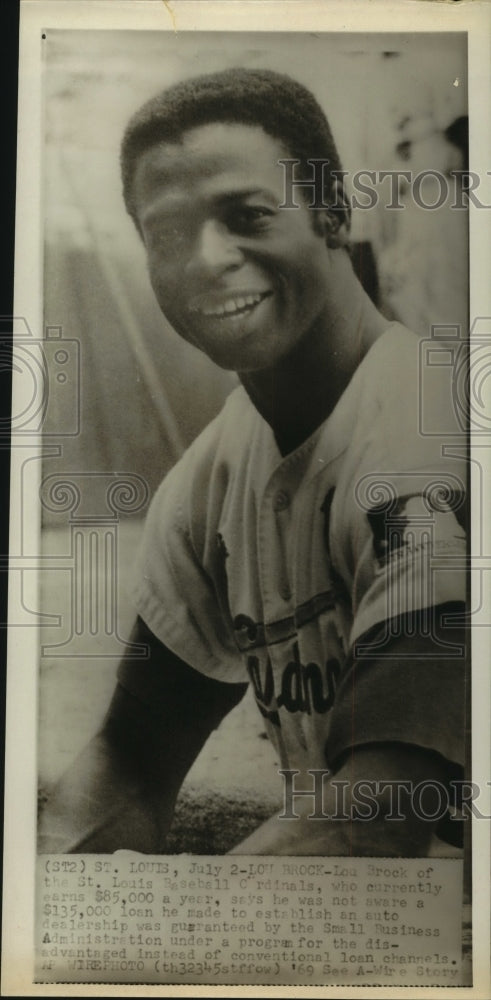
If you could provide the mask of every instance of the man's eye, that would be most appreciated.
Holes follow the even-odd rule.
[[[259,231],[267,227],[269,220],[273,213],[267,208],[257,206],[245,206],[245,207],[233,209],[229,213],[226,220],[229,228],[235,232],[244,233],[250,233]]]

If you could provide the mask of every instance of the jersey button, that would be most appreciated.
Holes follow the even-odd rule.
[[[283,490],[279,490],[275,495],[273,502],[273,510],[276,512],[280,512],[284,510],[289,506],[290,502],[290,498],[288,494]]]
[[[279,591],[281,598],[285,601],[289,601],[292,596],[291,590],[288,584],[284,584],[280,586]]]

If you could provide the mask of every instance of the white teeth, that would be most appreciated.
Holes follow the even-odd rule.
[[[207,317],[228,315],[226,316],[231,316],[247,307],[253,306],[259,303],[263,297],[262,294],[253,294],[229,300],[224,303],[213,308],[205,308],[193,307],[190,311],[200,313]]]

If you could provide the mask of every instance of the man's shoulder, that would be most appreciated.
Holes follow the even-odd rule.
[[[418,335],[398,322],[392,322],[386,329],[374,342],[359,365],[356,373],[359,379],[364,381],[371,380],[374,385],[384,386],[384,395],[391,395],[391,388],[401,384],[408,385],[408,375],[413,376],[417,373],[421,339]]]
[[[175,469],[197,463],[205,464],[213,460],[216,456],[218,451],[229,451],[235,454],[246,446],[253,431],[253,427],[256,421],[257,413],[245,391],[242,386],[238,385],[231,391],[218,414],[209,422],[186,449],[176,464]]]
[[[246,464],[250,455],[264,434],[263,422],[242,386],[237,386],[227,398],[220,412],[198,435],[163,479],[158,491],[158,496],[163,497],[173,492],[183,496],[185,492],[191,490],[197,495],[206,496],[210,487],[210,483],[218,478],[223,482]]]
[[[431,351],[432,343],[430,338],[424,338],[397,322],[393,322],[374,343],[359,365],[349,389],[358,428],[369,434],[374,425],[385,428],[390,438],[396,440],[398,435],[419,438],[438,437],[437,432],[428,434],[426,425],[430,422],[443,428],[446,437],[461,433],[456,418],[456,411],[452,394],[451,377],[445,378],[441,374],[445,359],[443,340],[434,343],[435,349]],[[430,420],[430,414],[439,413],[439,421]],[[448,363],[443,371],[449,375]],[[432,359],[438,353],[439,360]]]
[[[390,471],[398,475],[403,471],[425,468],[458,470],[465,459],[456,456],[450,461],[444,447],[448,442],[461,443],[463,433],[459,427],[449,379],[435,378],[428,357],[428,341],[398,323],[392,323],[372,346],[361,362],[346,392],[342,405],[345,447],[340,475],[358,479],[366,474],[377,475]]]
[[[431,439],[439,451],[446,439],[462,439],[464,430],[460,420],[461,401],[456,376],[459,370],[459,359],[465,357],[461,350],[464,342],[432,335],[429,330],[427,338],[415,333],[395,321],[375,343],[360,366],[360,370],[364,366],[364,398],[373,397],[382,416],[386,421],[393,414],[394,422],[391,426],[393,433],[399,429],[428,443]]]
[[[333,412],[325,424],[324,431],[332,439],[335,430],[336,447],[342,442],[341,452],[351,453],[352,446],[362,440],[370,447],[385,436],[383,432],[392,421],[398,422],[414,412],[414,406],[409,402],[417,397],[419,337],[395,321],[376,339],[361,359],[348,385]]]

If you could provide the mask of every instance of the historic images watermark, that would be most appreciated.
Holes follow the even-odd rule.
[[[367,210],[377,208],[403,211],[410,198],[417,207],[428,210],[437,210],[446,205],[455,210],[467,210],[469,203],[478,208],[491,209],[491,205],[480,200],[477,191],[481,184],[481,176],[474,171],[454,169],[448,174],[436,169],[427,169],[416,172],[409,170],[370,170],[364,169],[356,171],[329,169],[330,161],[324,158],[309,158],[305,161],[311,169],[311,177],[304,177],[301,160],[293,158],[285,158],[277,161],[283,168],[283,201],[278,207],[284,209],[299,209],[300,204],[296,197],[297,192],[305,192],[312,197],[307,207],[320,210],[341,210],[345,208]],[[347,179],[350,183],[352,193],[347,193]]]
[[[472,817],[489,820],[491,816],[481,811],[476,802],[483,791],[477,783],[463,779],[450,780],[447,785],[437,780],[426,779],[416,784],[407,780],[376,780],[361,779],[351,782],[330,777],[330,770],[311,768],[306,773],[312,777],[312,789],[296,787],[296,777],[301,771],[294,769],[279,769],[284,780],[283,791],[283,809],[278,818],[283,820],[300,819],[295,807],[298,800],[308,800],[313,810],[306,814],[309,820],[334,820],[342,822],[369,822],[383,816],[384,821],[400,822],[410,817],[429,822],[435,822],[447,815],[450,821],[467,820]],[[324,782],[329,778],[328,794]],[[491,780],[485,783],[491,788]]]
[[[42,654],[54,657],[111,657],[115,653],[102,651],[99,641],[111,636],[120,653],[145,658],[148,654],[147,646],[127,642],[118,632],[118,559],[119,541],[118,532],[121,516],[140,514],[147,505],[149,493],[148,483],[134,472],[101,472],[93,470],[69,470],[41,476],[41,464],[49,458],[61,458],[66,441],[81,434],[81,406],[83,345],[78,339],[65,336],[62,326],[46,325],[43,337],[36,336],[24,317],[4,317],[14,328],[13,344],[0,337],[0,356],[16,373],[18,392],[14,398],[10,428],[12,451],[20,459],[11,466],[20,507],[12,531],[9,567],[12,598],[10,628],[36,628],[41,624],[59,629],[59,640],[42,646]],[[34,607],[35,596],[30,583],[34,571],[60,571],[68,582],[69,593],[65,611],[43,609],[41,615]],[[47,514],[70,529],[70,539],[65,552],[38,551],[36,520],[32,516],[32,496],[38,496],[37,512],[42,520]],[[65,416],[61,424],[60,411]]]

